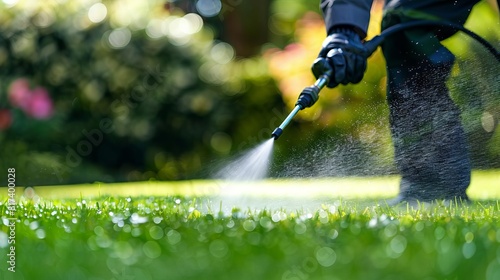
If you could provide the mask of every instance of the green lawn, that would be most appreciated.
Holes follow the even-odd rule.
[[[6,189],[2,188],[0,196],[3,223],[0,229],[0,279],[291,279],[500,279],[500,189],[500,171],[475,172],[469,194],[476,201],[470,204],[403,206],[390,209],[383,200],[397,194],[397,177],[294,180],[272,180],[256,183],[243,183],[212,181],[158,182],[23,188],[16,189],[15,233],[10,240],[9,213]],[[15,245],[15,272],[10,272],[8,260],[12,245]],[[13,238],[16,244],[8,244]]]

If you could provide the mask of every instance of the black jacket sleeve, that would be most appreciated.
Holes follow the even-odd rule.
[[[370,17],[370,11],[373,1],[374,0],[321,0],[320,6],[322,10],[328,34],[330,34],[333,27],[341,25],[348,25],[353,26],[363,39],[366,35]]]

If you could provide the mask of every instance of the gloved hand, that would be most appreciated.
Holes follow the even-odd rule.
[[[318,57],[314,62],[312,66],[313,73],[317,79],[329,70],[332,72],[327,87],[331,88],[335,87],[339,84],[358,83],[362,80],[366,68],[368,52],[361,42],[361,38],[352,28],[346,27],[333,28],[330,35],[324,40],[323,45]]]

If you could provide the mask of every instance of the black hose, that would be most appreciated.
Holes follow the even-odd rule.
[[[416,27],[430,26],[437,27],[448,28],[454,31],[461,31],[477,41],[482,45],[500,62],[500,52],[487,41],[483,38],[475,33],[459,24],[455,24],[455,23],[444,21],[418,20],[420,21],[415,21],[403,23],[398,24],[388,28],[381,32],[381,33],[365,43],[365,46],[368,50],[371,55],[381,43],[388,37],[395,33],[399,32]]]

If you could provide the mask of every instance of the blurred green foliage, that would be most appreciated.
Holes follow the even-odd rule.
[[[284,119],[302,88],[313,82],[310,66],[325,35],[317,3],[313,1],[211,1],[220,3],[219,13],[204,16],[197,5],[203,1],[116,0],[96,1],[40,1],[35,3],[20,0],[0,2],[0,169],[16,167],[19,185],[35,185],[86,182],[159,179],[168,180],[210,176],[218,160],[256,145],[269,137],[272,130]],[[313,161],[318,154],[325,158],[336,157],[339,148],[346,157],[344,171],[323,166],[321,174],[314,171],[319,167],[310,164],[310,175],[329,176],[348,173],[361,174],[393,172],[392,153],[385,101],[385,73],[383,56],[378,52],[370,58],[366,76],[359,85],[344,86],[322,92],[322,98],[314,107],[301,112],[279,141],[274,176],[304,175],[286,171],[291,162]],[[478,63],[472,68],[469,63],[486,54],[483,49],[473,49],[467,40],[453,39],[449,43],[456,47],[464,66],[458,66],[452,86],[457,99],[469,104],[465,97],[472,88],[499,92],[498,77]],[[477,167],[500,167],[500,136],[496,128],[498,117],[498,98],[488,99],[470,110],[470,135],[485,130],[483,122],[494,120],[489,134],[472,143]],[[497,14],[483,1],[474,11],[467,25],[491,42],[499,41]],[[381,13],[379,0],[373,12],[369,36],[378,33]],[[37,102],[22,103],[24,95],[33,96],[43,91]],[[330,161],[316,161],[315,165],[331,165]],[[480,79],[474,76],[481,70],[487,74]],[[27,81],[25,88],[14,87],[21,81]],[[264,13],[248,13],[250,8]]]
[[[202,20],[198,15],[164,10],[162,1],[133,2],[105,1],[104,5],[93,1],[41,2],[34,6],[21,1],[15,5],[1,10],[0,35],[0,58],[1,108],[10,112],[12,120],[0,133],[2,159],[0,169],[16,167],[20,185],[123,180],[176,179],[192,176],[217,155],[228,154],[236,143],[242,143],[248,136],[248,132],[271,119],[271,108],[279,108],[280,99],[270,78],[266,76],[265,65],[256,60],[233,63],[234,51],[228,44],[214,41],[210,29],[202,29]],[[34,119],[12,104],[11,100],[17,93],[9,89],[10,85],[21,78],[28,80],[32,88],[42,86],[48,91],[56,109],[51,117],[44,119]]]

